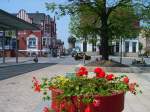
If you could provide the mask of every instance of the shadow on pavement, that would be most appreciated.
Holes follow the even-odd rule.
[[[25,73],[31,72],[39,69],[45,68],[49,66],[55,65],[57,63],[32,63],[28,64],[23,64],[8,66],[0,67],[0,80],[2,80],[10,78],[16,76],[21,75]]]

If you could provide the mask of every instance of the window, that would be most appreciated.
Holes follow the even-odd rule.
[[[28,47],[31,48],[36,48],[36,38],[29,38],[28,43]]]
[[[136,50],[136,46],[137,42],[132,42],[132,52],[134,52],[135,54]]]
[[[119,42],[116,42],[116,51],[118,54],[119,50]]]
[[[125,52],[129,52],[129,42],[127,40],[125,43]]]

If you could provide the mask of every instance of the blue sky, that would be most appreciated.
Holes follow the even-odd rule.
[[[48,14],[53,17],[54,15],[50,13],[52,12],[48,11],[47,10],[45,6],[45,2],[53,2],[60,3],[60,1],[63,2],[66,0],[0,0],[1,1],[0,5],[0,9],[4,10],[10,13],[15,13],[19,11],[20,9],[24,9],[28,12],[32,12],[32,13],[37,11],[46,13],[47,14]],[[65,47],[67,47],[68,46],[67,39],[69,35],[69,23],[70,19],[69,16],[64,16],[66,17],[63,17],[58,20],[57,20],[56,24],[57,22],[57,38],[58,38],[62,39],[65,43]]]

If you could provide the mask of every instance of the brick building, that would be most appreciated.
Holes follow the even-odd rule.
[[[57,48],[56,41],[57,43],[56,29],[56,25],[55,18],[51,18],[50,16],[45,14],[46,13],[38,13],[40,12],[32,13],[28,13],[23,9],[22,9],[16,14],[12,14],[14,15],[21,19],[30,23],[32,23],[36,25],[40,28],[40,30],[32,31],[33,30],[28,30],[20,31],[18,32],[19,42],[19,55],[22,56],[31,56],[35,54],[38,54],[40,56],[47,55],[48,53],[52,53],[56,52]]]

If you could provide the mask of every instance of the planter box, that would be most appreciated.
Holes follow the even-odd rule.
[[[75,96],[72,97],[70,102],[64,101],[64,107],[66,111],[67,112],[85,112],[85,110],[89,105],[91,112],[122,112],[124,108],[124,99],[125,93],[120,93],[118,94],[117,94],[109,96],[95,96],[95,99],[99,102],[96,106],[92,104],[85,104],[81,102],[78,102],[77,104],[77,97]],[[62,92],[62,91],[58,89],[54,89],[50,90],[52,91],[52,100],[51,107],[54,111],[58,112],[62,112],[62,108],[60,102],[59,100],[58,102],[57,96],[63,93]]]

